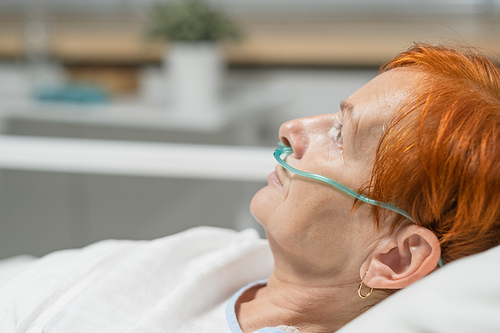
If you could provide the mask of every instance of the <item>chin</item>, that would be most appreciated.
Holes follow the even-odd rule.
[[[250,211],[252,215],[260,224],[264,226],[263,224],[263,220],[265,220],[265,211],[268,210],[269,200],[266,192],[268,186],[264,186],[266,187],[261,188],[253,197],[250,204]]]

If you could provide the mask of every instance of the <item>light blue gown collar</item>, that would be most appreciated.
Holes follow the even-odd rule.
[[[228,301],[226,307],[226,320],[231,333],[243,333],[236,317],[235,308],[236,303],[243,293],[254,286],[267,284],[267,278],[262,280],[258,280],[248,284],[240,289],[234,294],[231,297]],[[278,328],[272,327],[267,327],[258,330],[255,332],[264,333],[287,333],[282,330]]]

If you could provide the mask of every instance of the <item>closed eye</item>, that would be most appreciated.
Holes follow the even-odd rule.
[[[335,122],[332,129],[330,130],[330,134],[333,139],[340,145],[344,144],[343,143],[343,139],[342,132],[343,124],[338,121],[335,121]]]

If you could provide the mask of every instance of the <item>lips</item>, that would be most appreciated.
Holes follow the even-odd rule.
[[[271,173],[268,177],[268,180],[270,184],[275,184],[278,186],[282,187],[283,185],[281,181],[279,176],[278,171],[279,166],[277,166],[275,171]]]

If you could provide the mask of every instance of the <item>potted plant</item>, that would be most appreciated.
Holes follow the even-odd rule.
[[[237,40],[240,36],[239,29],[221,12],[216,10],[200,0],[186,0],[159,4],[153,10],[149,35],[154,38],[162,39],[169,42],[169,49],[164,55],[163,62],[166,73],[171,82],[175,109],[185,113],[194,114],[216,112],[219,107],[219,97],[225,68],[224,61],[218,43],[222,40]]]

